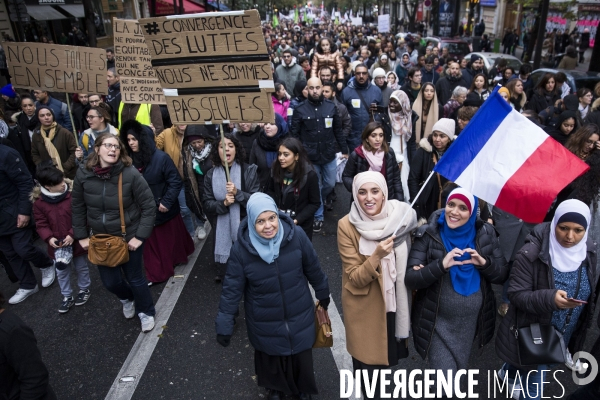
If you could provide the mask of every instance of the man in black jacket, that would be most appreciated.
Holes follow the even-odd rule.
[[[457,86],[469,87],[466,81],[462,75],[458,62],[454,61],[450,61],[449,63],[447,75],[442,78],[437,82],[436,86],[436,90],[438,99],[438,103],[442,105],[446,104],[451,97],[454,90]]]
[[[33,187],[33,180],[19,153],[15,150],[5,145],[0,145],[0,250],[7,258],[13,271],[19,280],[20,286],[15,295],[9,299],[9,304],[17,304],[38,291],[37,281],[29,264],[31,262],[42,270],[42,287],[49,287],[55,279],[55,269],[53,260],[43,251],[32,244],[32,226],[30,219],[32,204],[29,200],[29,195]]]
[[[320,78],[312,78],[307,81],[308,99],[297,107],[294,111],[291,126],[291,135],[301,141],[313,166],[319,177],[319,184],[321,191],[321,205],[315,214],[315,221],[313,227],[313,232],[321,232],[324,217],[323,210],[323,204],[329,193],[334,189],[336,178],[336,141],[346,158],[348,154],[346,148],[346,140],[343,135],[342,126],[337,108],[333,102],[324,98],[322,84]]]
[[[91,107],[91,105],[88,100],[88,93],[79,93],[77,97],[78,101],[73,102],[72,108],[72,112],[76,131],[79,137],[86,129],[90,128],[86,118],[87,114]]]

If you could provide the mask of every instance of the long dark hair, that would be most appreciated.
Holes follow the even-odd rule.
[[[367,151],[373,151],[370,145],[368,142],[368,138],[375,129],[381,128],[384,133],[384,139],[385,137],[385,131],[382,124],[376,121],[372,121],[367,124],[361,134],[362,144]],[[387,140],[383,140],[381,148],[386,154],[390,150],[387,144]]]
[[[572,185],[574,190],[574,197],[588,205],[592,205],[594,211],[598,209],[598,196],[600,189],[600,152],[593,152],[585,161],[590,166],[590,170],[575,180]]]
[[[330,44],[330,53],[334,53],[337,51],[337,47],[336,45],[331,38],[327,37],[325,37],[319,39],[317,45],[316,44],[316,49],[319,54],[324,54],[321,46],[321,42],[324,40],[327,40]]]
[[[552,94],[556,93],[556,79],[553,73],[546,73],[540,80],[536,86],[535,91],[539,93],[540,95],[544,95],[546,88],[545,90],[546,85],[550,79],[554,79],[555,81],[555,86],[553,91]]]
[[[586,124],[575,132],[570,134],[567,140],[565,147],[573,153],[578,156],[582,154],[587,144],[587,140],[594,134],[600,135],[600,131],[599,127],[595,124]],[[595,149],[595,145],[592,149],[593,153]]]
[[[224,133],[224,138],[232,141],[235,147],[235,152],[236,152],[234,160],[236,162],[241,166],[244,164],[245,152],[243,147],[236,137],[229,133]],[[219,150],[222,146],[221,139],[219,136],[212,147],[211,157],[214,167],[223,165],[223,161],[221,159],[219,155]]]
[[[298,155],[298,159],[294,168],[292,185],[298,188],[306,172],[306,167],[309,162],[307,154],[301,142],[297,139],[292,137],[288,137],[279,144],[279,148],[284,147],[291,151],[294,155]],[[273,164],[272,171],[274,182],[278,185],[282,183],[285,175],[285,171],[281,166],[277,159]]]
[[[486,83],[487,79],[485,75],[483,73],[479,73],[475,75],[473,79],[470,87],[468,92],[470,93],[475,91],[476,90],[475,83],[476,79],[481,76],[484,80],[484,83],[483,90],[486,90]]]
[[[124,143],[126,149],[133,161],[134,166],[137,168],[142,168],[149,165],[156,150],[156,147],[154,141],[154,134],[151,130],[151,128],[142,124],[135,120],[128,120],[123,123],[119,135]],[[138,142],[138,152],[134,153],[128,143],[128,135],[131,134]]]

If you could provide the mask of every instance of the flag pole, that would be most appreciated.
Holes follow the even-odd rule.
[[[68,110],[72,125],[72,129],[76,142],[77,146],[79,146],[79,141],[78,134],[76,130],[76,127],[74,123],[73,114],[71,108],[70,102],[69,93],[67,93],[66,97],[67,107],[68,105]]]
[[[224,134],[223,125],[221,122],[220,127],[220,132],[223,155],[223,158],[225,169],[226,174],[227,182],[230,182],[230,177],[229,166],[226,157],[226,150],[225,139]]]
[[[408,210],[404,215],[397,226],[393,234],[395,236],[398,230],[399,230],[407,216],[412,210],[413,207],[420,195],[423,191],[429,181],[434,174],[436,172],[432,171],[427,178],[419,191],[413,200],[410,205],[411,209]]]

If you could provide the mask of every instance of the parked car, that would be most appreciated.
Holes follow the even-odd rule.
[[[562,72],[567,76],[567,81],[571,89],[571,93],[575,93],[579,88],[588,88],[593,91],[596,84],[600,81],[600,77],[595,73],[591,75],[585,72],[576,70],[569,70],[545,68],[541,68],[532,72],[531,77],[535,87],[544,74]]]
[[[497,53],[485,52],[475,52],[473,53],[467,54],[464,58],[470,61],[472,55],[474,54],[479,56],[483,59],[485,68],[489,71],[492,69],[497,59],[503,58],[507,60],[508,66],[512,67],[517,74],[522,64],[522,62],[518,58],[508,54]]]
[[[469,43],[461,39],[449,38],[430,37],[426,37],[425,40],[427,42],[433,42],[434,46],[440,48],[440,54],[442,54],[442,48],[448,48],[449,55],[455,57],[460,60],[466,55],[472,51]]]

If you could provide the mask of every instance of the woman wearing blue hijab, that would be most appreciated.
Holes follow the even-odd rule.
[[[428,222],[417,230],[414,243],[408,259],[408,266],[405,281],[407,288],[417,290],[412,309],[412,328],[416,350],[424,359],[429,358],[430,368],[443,371],[452,370],[454,375],[459,369],[467,369],[471,348],[476,336],[480,337],[477,346],[482,347],[490,341],[494,335],[496,314],[495,297],[490,283],[502,284],[506,280],[508,272],[507,263],[499,246],[497,235],[493,226],[477,218],[478,200],[470,192],[458,187],[449,194],[445,208],[438,210],[431,215]],[[461,380],[461,389],[465,388],[466,380]]]
[[[310,399],[312,394],[317,394],[312,361],[312,347],[315,340],[314,305],[308,285],[309,281],[322,306],[326,309],[330,301],[327,276],[323,272],[312,244],[300,226],[296,226],[290,217],[279,211],[273,199],[264,193],[254,193],[247,202],[247,217],[240,224],[237,240],[234,244],[228,262],[216,323],[217,341],[224,347],[229,346],[240,301],[244,297],[248,337],[255,350],[255,367],[258,385],[268,389],[268,399],[277,400],[286,395],[298,395],[300,399]],[[241,346],[240,342],[234,342],[234,347]]]

